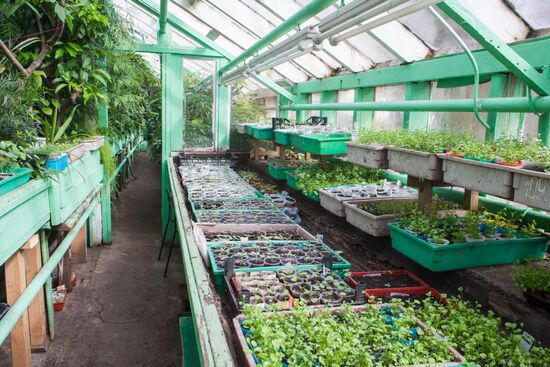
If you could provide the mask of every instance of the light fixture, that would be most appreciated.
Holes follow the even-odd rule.
[[[314,44],[311,40],[303,40],[296,46],[286,51],[263,63],[256,65],[248,70],[248,73],[258,73],[262,71],[266,70],[309,53],[313,51],[318,51],[322,50],[322,46]]]
[[[409,0],[382,0],[372,4],[379,5],[375,7],[372,7],[368,10],[362,13],[356,17],[343,21],[331,28],[326,30],[316,37],[316,41],[322,41],[331,37],[341,32],[351,28],[359,24],[364,21],[368,20],[377,16],[381,14],[386,11],[390,10],[403,4]]]
[[[392,12],[372,21],[358,27],[338,36],[330,37],[330,44],[334,46],[340,42],[367,31],[400,18],[441,2],[443,0],[421,0],[408,6]]]

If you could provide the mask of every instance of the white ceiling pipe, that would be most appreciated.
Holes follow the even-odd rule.
[[[248,67],[248,66],[245,62],[243,65],[224,75],[224,78],[232,78],[243,73]]]
[[[318,51],[322,50],[322,47],[314,44],[310,41],[302,41],[299,45],[287,51],[268,61],[254,67],[248,70],[248,73],[258,73],[265,70],[269,69],[286,62],[294,59],[301,56],[309,53],[313,51]]]
[[[403,4],[410,0],[383,0],[377,4],[383,3],[382,4],[361,14],[358,16],[340,24],[330,29],[323,32],[315,38],[315,42],[318,43],[352,27],[364,21],[368,20],[377,16],[381,14],[386,11],[390,10]]]
[[[270,49],[259,55],[249,60],[248,64],[253,66],[263,62],[273,57],[277,54],[281,53],[288,50],[292,48],[298,44],[303,40],[310,39],[319,34],[319,31],[317,27],[308,26],[303,29],[290,37],[279,43],[275,45]]]
[[[354,17],[386,0],[374,0],[370,1],[366,0],[356,0],[344,6],[339,8],[319,21],[318,25],[321,32],[325,31],[341,23]]]
[[[238,75],[235,75],[231,77],[227,77],[227,76],[222,78],[220,83],[224,85],[227,84],[233,84],[241,80],[246,79],[251,76],[250,75],[247,71],[243,72]]]
[[[330,38],[330,44],[335,45],[340,42],[367,31],[405,16],[441,2],[443,0],[422,0],[414,4],[401,9],[390,13],[368,23],[358,27],[350,31],[338,36]]]

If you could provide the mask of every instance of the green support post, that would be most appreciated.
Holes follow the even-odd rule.
[[[404,113],[403,128],[411,130],[427,130],[429,121],[429,112],[415,112],[405,111]],[[416,83],[410,83],[406,85],[406,100],[430,100],[431,82],[418,82]]]
[[[326,91],[320,93],[320,103],[337,103],[338,101],[338,92],[336,91]],[[336,123],[336,119],[337,115],[336,111],[334,111],[320,110],[320,115],[324,117],[327,117],[329,126],[330,125],[335,125]]]
[[[489,112],[487,115],[487,123],[492,127],[491,131],[486,130],[485,135],[485,141],[491,141],[501,136],[502,132],[501,119],[502,114],[497,112]],[[491,76],[489,96],[492,98],[497,97],[504,97],[506,94],[506,88],[508,80],[508,76],[505,74],[496,74]]]
[[[359,129],[372,129],[373,125],[374,117],[374,111],[354,111],[354,115],[353,120],[355,124],[356,122]],[[354,102],[373,102],[375,99],[375,88],[355,88]]]
[[[302,122],[306,120],[310,116],[310,112],[305,110],[300,110],[296,111],[296,122]],[[307,104],[311,103],[311,94],[307,93],[302,93],[297,95],[297,99],[299,100],[298,104]],[[282,110],[281,108],[278,109]]]
[[[182,360],[183,366],[201,366],[200,358],[197,341],[197,336],[196,334],[192,316],[180,316],[179,319],[180,334],[182,351]]]
[[[101,204],[102,237],[102,244],[111,244],[112,240],[112,229],[111,206],[111,187],[110,183],[111,181],[108,172],[104,172],[103,184],[101,190],[100,196]],[[105,136],[105,144],[110,144],[108,137],[109,137],[108,120],[109,116],[108,111],[108,104],[102,100],[98,105],[98,126],[99,132]],[[100,61],[100,65],[105,68],[107,65],[105,56]],[[106,93],[107,88],[105,85],[103,93]]]
[[[162,215],[163,229],[166,224],[169,216],[168,209],[168,196],[167,191],[170,187],[168,175],[167,163],[171,156],[171,152],[181,150],[183,145],[184,115],[185,117],[184,104],[183,59],[182,55],[162,54],[161,59],[162,99],[162,185]],[[173,228],[170,228],[168,234],[172,233]]]
[[[539,116],[538,127],[538,133],[541,140],[544,145],[547,146],[550,144],[550,113],[544,113]],[[546,78],[550,80],[550,65],[543,67],[543,74]]]
[[[288,105],[290,101],[285,97],[281,95],[278,95],[277,112],[276,111],[277,117],[288,118],[288,116],[289,114],[287,110],[282,110],[281,111],[280,106],[284,105]]]
[[[224,150],[229,148],[229,144],[231,117],[231,87],[227,85],[220,85],[217,79],[214,83],[215,106],[214,110],[215,116],[214,129],[214,146],[215,150]],[[218,64],[218,68],[228,62],[224,60],[220,60]]]

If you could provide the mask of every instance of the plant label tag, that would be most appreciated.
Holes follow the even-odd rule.
[[[281,196],[286,196],[284,197],[288,196],[288,192],[284,191],[283,190],[281,194],[283,195]]]
[[[520,346],[521,350],[528,353],[534,343],[535,340],[533,336],[532,336],[526,332],[523,332],[522,337],[521,335]]]
[[[407,293],[397,292],[390,292],[390,296],[392,297],[399,296],[409,296],[411,295]]]
[[[373,274],[367,274],[363,276],[370,277],[380,277],[383,275],[380,273],[377,273]]]
[[[315,241],[319,244],[323,243],[323,239],[324,239],[323,235],[319,234],[318,233],[315,237]]]

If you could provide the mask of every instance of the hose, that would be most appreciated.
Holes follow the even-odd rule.
[[[481,117],[479,110],[478,96],[479,92],[479,69],[476,61],[473,55],[465,43],[459,35],[455,31],[445,19],[431,6],[428,8],[433,15],[443,24],[458,42],[467,55],[471,62],[474,70],[474,89],[473,102],[474,114],[476,118],[487,130],[492,131],[492,127]]]

